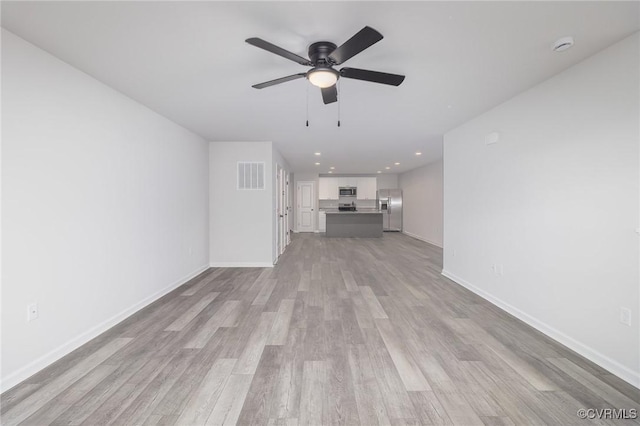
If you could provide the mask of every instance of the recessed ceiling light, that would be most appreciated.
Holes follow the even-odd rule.
[[[388,170],[391,168],[388,166],[387,166],[384,168]]]
[[[319,156],[322,154],[319,152],[315,152],[314,154],[315,156]]]
[[[318,162],[316,162],[315,165],[320,165],[320,163]]]
[[[419,156],[423,154],[421,152],[417,152],[416,151],[415,155]]]
[[[379,169],[377,172],[378,173],[382,173]]]
[[[452,109],[452,105],[447,105],[447,109]]]
[[[334,173],[332,171],[328,171],[329,174]]]
[[[400,163],[398,162],[393,163],[396,165],[400,165]]]
[[[567,37],[562,37],[555,41],[553,45],[552,46],[552,50],[556,52],[561,52],[566,50],[570,48],[574,45],[574,41],[573,37],[569,36],[565,36]]]
[[[332,166],[331,165],[330,169],[333,170],[336,168]]]

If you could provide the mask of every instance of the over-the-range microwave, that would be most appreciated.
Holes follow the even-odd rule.
[[[357,188],[355,187],[339,187],[339,195],[342,197],[346,197],[344,196],[350,197],[348,196],[353,197],[357,196]]]

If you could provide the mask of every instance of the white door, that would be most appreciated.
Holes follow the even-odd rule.
[[[315,232],[315,181],[300,181],[297,186],[297,228],[298,232]]]

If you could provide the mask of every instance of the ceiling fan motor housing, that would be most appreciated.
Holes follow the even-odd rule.
[[[310,45],[308,51],[308,55],[312,63],[316,66],[329,66],[333,65],[333,61],[328,57],[337,47],[334,43],[323,41],[319,41],[321,42],[316,42]]]

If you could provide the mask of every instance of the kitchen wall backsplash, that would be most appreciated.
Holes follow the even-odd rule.
[[[355,200],[356,205],[358,209],[372,209],[376,208],[376,200]],[[338,200],[319,200],[319,209],[338,209]]]

